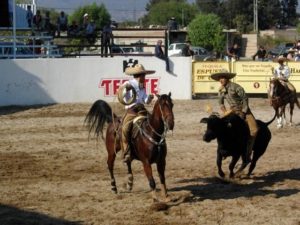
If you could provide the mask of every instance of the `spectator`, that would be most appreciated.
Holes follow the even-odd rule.
[[[35,29],[39,31],[42,29],[42,23],[43,19],[41,15],[40,10],[37,10],[36,12],[36,16],[35,14],[33,18],[33,23],[34,29]]]
[[[158,40],[156,45],[155,48],[155,55],[156,57],[161,59],[165,61],[166,63],[166,71],[169,71],[169,62],[168,58],[164,53],[161,46],[162,44],[162,40]]]
[[[300,40],[298,40],[295,45],[293,49],[294,49],[294,60],[296,61],[300,61]]]
[[[28,26],[30,29],[32,27],[33,13],[31,9],[31,5],[27,5],[26,18]]]
[[[48,11],[46,11],[44,21],[43,30],[47,31],[48,34],[54,36],[55,36],[55,25],[51,23],[50,16],[50,12]]]
[[[113,35],[111,26],[111,22],[110,21],[103,27],[102,31],[101,42],[101,57],[103,57],[103,53],[105,53],[105,57],[107,57],[108,52],[108,48],[109,49],[111,57],[112,57],[111,47],[113,43]]]
[[[83,17],[83,23],[81,27],[82,30],[85,31],[89,22],[89,18],[88,13],[85,13]]]
[[[74,20],[73,19],[72,23],[68,28],[68,36],[73,37],[79,36],[79,26],[78,26],[76,21]]]
[[[189,41],[188,40],[182,50],[182,56],[194,56],[194,52],[191,48],[191,42]]]
[[[257,56],[258,61],[264,61],[267,55],[267,52],[264,47],[260,45],[258,50],[257,51],[252,57],[253,61],[255,60],[256,56]]]
[[[227,50],[227,61],[236,61],[240,59],[240,49],[238,45],[238,44],[235,43],[234,45]]]
[[[178,25],[176,19],[175,21],[175,17],[171,17],[169,21],[168,22],[167,26],[168,30],[178,30]]]
[[[296,52],[298,51],[294,48],[290,48],[288,51],[287,55],[287,59],[290,61],[294,61],[295,52]]]
[[[88,24],[86,28],[86,36],[89,43],[89,44],[93,44],[95,42],[96,32],[96,26],[94,22],[94,20],[91,20]]]
[[[64,12],[65,11],[61,11],[60,15],[57,20],[57,36],[60,37],[60,32],[63,31],[67,31],[68,29],[68,21],[67,17]]]

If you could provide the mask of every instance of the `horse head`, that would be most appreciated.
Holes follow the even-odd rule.
[[[270,88],[270,92],[269,94],[271,98],[275,97],[279,97],[283,95],[284,93],[285,95],[286,89],[282,83],[281,82],[279,78],[272,78],[274,79],[270,79],[269,90]]]
[[[174,120],[173,107],[173,103],[171,97],[171,93],[167,94],[160,95],[156,94],[157,100],[154,106],[153,111],[153,116],[160,119],[163,122],[165,131],[166,130],[173,130],[174,126]]]

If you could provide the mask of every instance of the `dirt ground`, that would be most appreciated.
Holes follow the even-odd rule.
[[[110,180],[106,163],[106,151],[103,142],[88,138],[87,130],[83,125],[84,117],[91,105],[90,103],[24,107],[0,107],[0,225],[8,225],[81,224],[86,225],[97,224],[112,225],[130,224],[147,225],[189,225],[193,224],[252,225],[300,225],[300,114],[300,110],[296,108],[294,115],[294,125],[277,130],[275,121],[270,126],[273,137],[266,152],[259,161],[252,177],[248,179],[221,180],[217,175],[216,162],[216,141],[207,144],[201,139],[206,125],[198,123],[201,118],[207,116],[206,105],[211,105],[217,110],[216,98],[185,101],[174,101],[175,128],[167,137],[168,149],[166,175],[168,191],[171,197],[180,200],[167,204],[163,211],[153,205],[147,179],[144,174],[141,162],[133,161],[134,183],[132,192],[125,191],[126,169],[118,155],[115,166],[115,175],[120,192],[117,196],[110,191]],[[256,118],[267,121],[273,117],[273,110],[265,98],[250,98],[250,105]],[[117,102],[111,106],[117,114],[121,116],[122,108]],[[228,157],[223,164],[223,169],[228,177]],[[159,183],[155,165],[153,168],[155,178],[158,188]]]

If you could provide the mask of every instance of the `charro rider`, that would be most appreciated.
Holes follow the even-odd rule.
[[[221,110],[224,114],[231,112],[235,113],[245,120],[249,127],[250,135],[247,145],[247,154],[246,161],[248,164],[251,160],[251,156],[252,150],[258,130],[258,127],[255,119],[249,107],[248,98],[243,87],[229,80],[237,75],[224,70],[224,71],[217,73],[211,74],[212,79],[220,82],[221,86],[219,89],[219,103]],[[225,99],[230,107],[230,110],[227,112],[224,101]]]
[[[129,75],[134,77],[127,81],[121,86],[119,90],[126,89],[124,98],[126,103],[130,102],[130,104],[125,106],[126,111],[124,117],[123,115],[122,136],[121,136],[123,155],[123,160],[125,163],[130,161],[130,152],[129,137],[129,133],[132,127],[132,123],[134,119],[137,115],[147,113],[146,108],[145,110],[144,104],[150,104],[154,97],[152,93],[147,96],[144,84],[146,75],[156,73],[152,70],[145,70],[144,66],[140,64],[137,64],[132,67],[127,67],[124,74]],[[135,93],[135,97],[136,98],[132,99],[132,94],[131,90]],[[133,102],[129,101],[133,100]]]
[[[288,80],[290,76],[290,68],[286,65],[284,63],[286,60],[286,58],[282,56],[279,56],[277,60],[277,61],[279,65],[274,69],[273,74],[273,79],[276,78],[278,78],[282,85],[292,92],[296,92],[296,90],[295,88]]]

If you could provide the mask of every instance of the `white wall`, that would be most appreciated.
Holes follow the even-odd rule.
[[[173,73],[169,73],[165,71],[165,62],[155,57],[131,57],[133,56],[123,57],[122,56],[110,58],[92,57],[76,58],[32,59],[0,60],[0,106],[15,105],[29,105],[38,104],[61,103],[92,102],[100,98],[110,102],[117,101],[115,96],[112,92],[114,83],[116,88],[120,80],[131,78],[123,73],[123,61],[127,61],[130,59],[137,60],[147,69],[156,70],[155,74],[146,76],[151,81],[147,83],[147,88],[148,92],[153,90],[161,94],[171,92],[173,99],[191,99],[192,71],[191,58],[187,57],[175,57],[171,58],[170,65]],[[101,81],[111,82],[108,88],[101,87]]]

